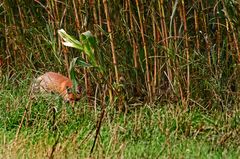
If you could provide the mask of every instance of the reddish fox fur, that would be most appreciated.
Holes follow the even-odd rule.
[[[81,96],[80,94],[81,89],[78,85],[76,91],[73,91],[73,85],[72,81],[68,78],[58,73],[52,72],[48,72],[38,77],[35,81],[32,86],[32,92],[42,92],[55,93],[61,95],[64,100],[64,101],[72,103],[79,100]]]

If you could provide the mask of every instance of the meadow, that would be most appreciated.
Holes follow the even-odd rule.
[[[15,75],[15,79],[7,79],[2,78],[0,96],[1,94],[0,133],[0,152],[1,158],[239,158],[240,154],[240,139],[239,135],[240,129],[240,111],[236,109],[229,111],[221,111],[215,110],[209,111],[197,108],[191,108],[184,110],[182,104],[146,105],[141,105],[137,107],[132,107],[125,113],[120,113],[115,109],[107,107],[101,126],[100,133],[95,146],[91,153],[96,133],[96,128],[101,114],[100,107],[95,111],[89,108],[87,104],[82,102],[76,103],[74,112],[69,105],[63,102],[58,97],[40,98],[36,101],[29,98],[28,90],[31,77],[29,73],[24,81],[18,81],[17,77],[21,77],[21,73]]]

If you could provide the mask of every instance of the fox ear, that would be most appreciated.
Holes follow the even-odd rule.
[[[71,88],[68,86],[66,86],[67,93],[71,93]]]
[[[76,91],[79,95],[81,92],[81,86],[77,86],[77,89]]]

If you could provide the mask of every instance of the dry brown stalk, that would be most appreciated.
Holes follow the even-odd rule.
[[[229,25],[227,19],[225,19],[225,23],[227,24],[225,24],[227,32],[227,41],[226,54],[226,60],[229,60],[229,53],[231,49],[232,38],[231,37],[229,33]]]
[[[143,45],[144,53],[145,57],[146,69],[146,74],[147,82],[148,94],[150,103],[152,103],[153,99],[152,101],[152,91],[150,77],[149,67],[148,64],[149,64],[148,59],[147,47],[145,39],[143,24],[141,15],[139,7],[139,2],[140,1],[136,0],[137,9],[139,18],[140,28],[141,34]]]
[[[154,12],[156,11],[153,11],[152,16],[152,22],[153,32],[154,42],[153,46],[154,58],[154,64],[153,68],[154,66],[153,71],[154,69],[153,74],[153,83],[152,85],[153,89],[152,87],[153,91],[153,97],[154,97],[156,93],[157,79],[158,75],[157,77],[157,64],[158,66],[157,59],[157,45],[156,47],[157,40],[157,36],[156,23],[155,23],[156,21]]]
[[[210,68],[211,66],[211,58],[210,47],[209,34],[208,36],[207,22],[206,18],[205,9],[203,4],[204,4],[202,0],[200,0],[200,5],[202,12],[202,19],[201,17],[202,23],[201,23],[203,26],[202,25],[203,29],[203,35],[205,40],[206,46],[208,57],[208,64]]]
[[[160,21],[161,27],[161,32],[163,41],[163,45],[165,49],[164,52],[165,52],[165,56],[167,57],[169,57],[168,52],[169,44],[168,37],[168,33],[166,23],[164,7],[164,2],[165,1],[162,0],[158,1],[158,6],[160,18],[161,22]],[[173,79],[173,75],[171,67],[171,59],[169,58],[167,58],[166,62],[167,64],[166,68],[167,70],[167,76],[169,77],[167,77],[169,81],[169,83],[172,83]]]
[[[22,29],[23,28],[25,28],[25,25],[24,16],[22,12],[19,4],[18,5],[18,1],[16,1],[18,9],[20,20]],[[23,33],[25,30],[26,29],[23,29]]]
[[[105,14],[107,21],[107,26],[110,39],[111,46],[112,56],[113,63],[114,67],[115,73],[116,82],[119,83],[119,78],[117,64],[117,60],[115,51],[114,40],[112,32],[110,18],[108,8],[107,0],[103,0],[103,2]]]
[[[186,62],[187,68],[186,87],[187,85],[186,92],[187,93],[186,100],[186,106],[189,99],[190,93],[190,73],[189,58],[189,48],[188,35],[187,22],[186,17],[186,13],[185,9],[184,0],[182,0],[181,3],[182,4],[181,8],[181,12],[183,20],[184,32],[184,47],[185,47],[184,51],[186,55]]]
[[[238,43],[237,37],[234,31],[234,28],[231,20],[228,14],[227,9],[223,0],[222,1],[222,2],[224,10],[225,16],[227,17],[226,20],[228,20],[230,29],[231,29],[233,40],[234,44],[233,48],[235,48],[237,53],[238,62],[240,62],[240,53]]]
[[[198,52],[200,51],[199,48],[200,48],[199,39],[199,22],[196,8],[194,8],[194,21],[195,31],[196,39],[195,37],[196,43],[196,48]],[[194,0],[193,0],[193,3],[198,3]]]
[[[133,36],[132,39],[133,47],[133,51],[134,67],[137,68],[138,68],[138,60],[137,60],[139,55],[138,54],[137,47],[138,49],[136,41],[134,37],[134,32],[136,31],[134,31],[133,16],[131,7],[131,3],[130,0],[128,0],[129,13],[130,25],[130,31]]]
[[[219,18],[217,14],[218,10],[218,6],[217,4],[215,11],[214,10],[215,15],[217,18],[217,23],[216,21],[217,28],[216,33],[216,37],[217,51],[217,62],[219,65],[220,61],[220,57],[221,45],[221,41],[220,30],[221,32],[220,28],[221,30],[220,26],[220,22]]]
[[[76,23],[75,21],[77,31],[78,31],[79,34],[80,32],[80,23],[78,13],[78,9],[77,11],[75,0],[72,1],[73,5],[74,13],[75,19]]]
[[[98,16],[99,22],[98,23],[101,29],[102,28],[103,28],[102,24],[103,24],[102,20],[101,7],[101,0],[98,0],[97,4],[98,8]],[[100,40],[103,41],[103,34],[100,30]]]
[[[94,26],[95,26],[96,25],[98,24],[97,9],[96,10],[95,0],[91,0],[91,2],[90,6],[92,9],[93,14],[93,18]],[[96,35],[100,35],[100,32],[96,29],[95,28],[95,27],[94,28],[95,32]]]

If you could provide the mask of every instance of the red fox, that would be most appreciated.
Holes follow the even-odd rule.
[[[81,91],[81,87],[79,86],[77,86],[75,92],[73,89],[73,85],[72,81],[68,78],[58,73],[52,72],[48,72],[40,76],[36,79],[32,85],[32,90],[31,88],[32,93],[37,92],[43,92],[54,93],[59,94],[63,98],[65,102],[74,103],[72,102],[76,101],[80,100],[81,94],[80,96]]]

